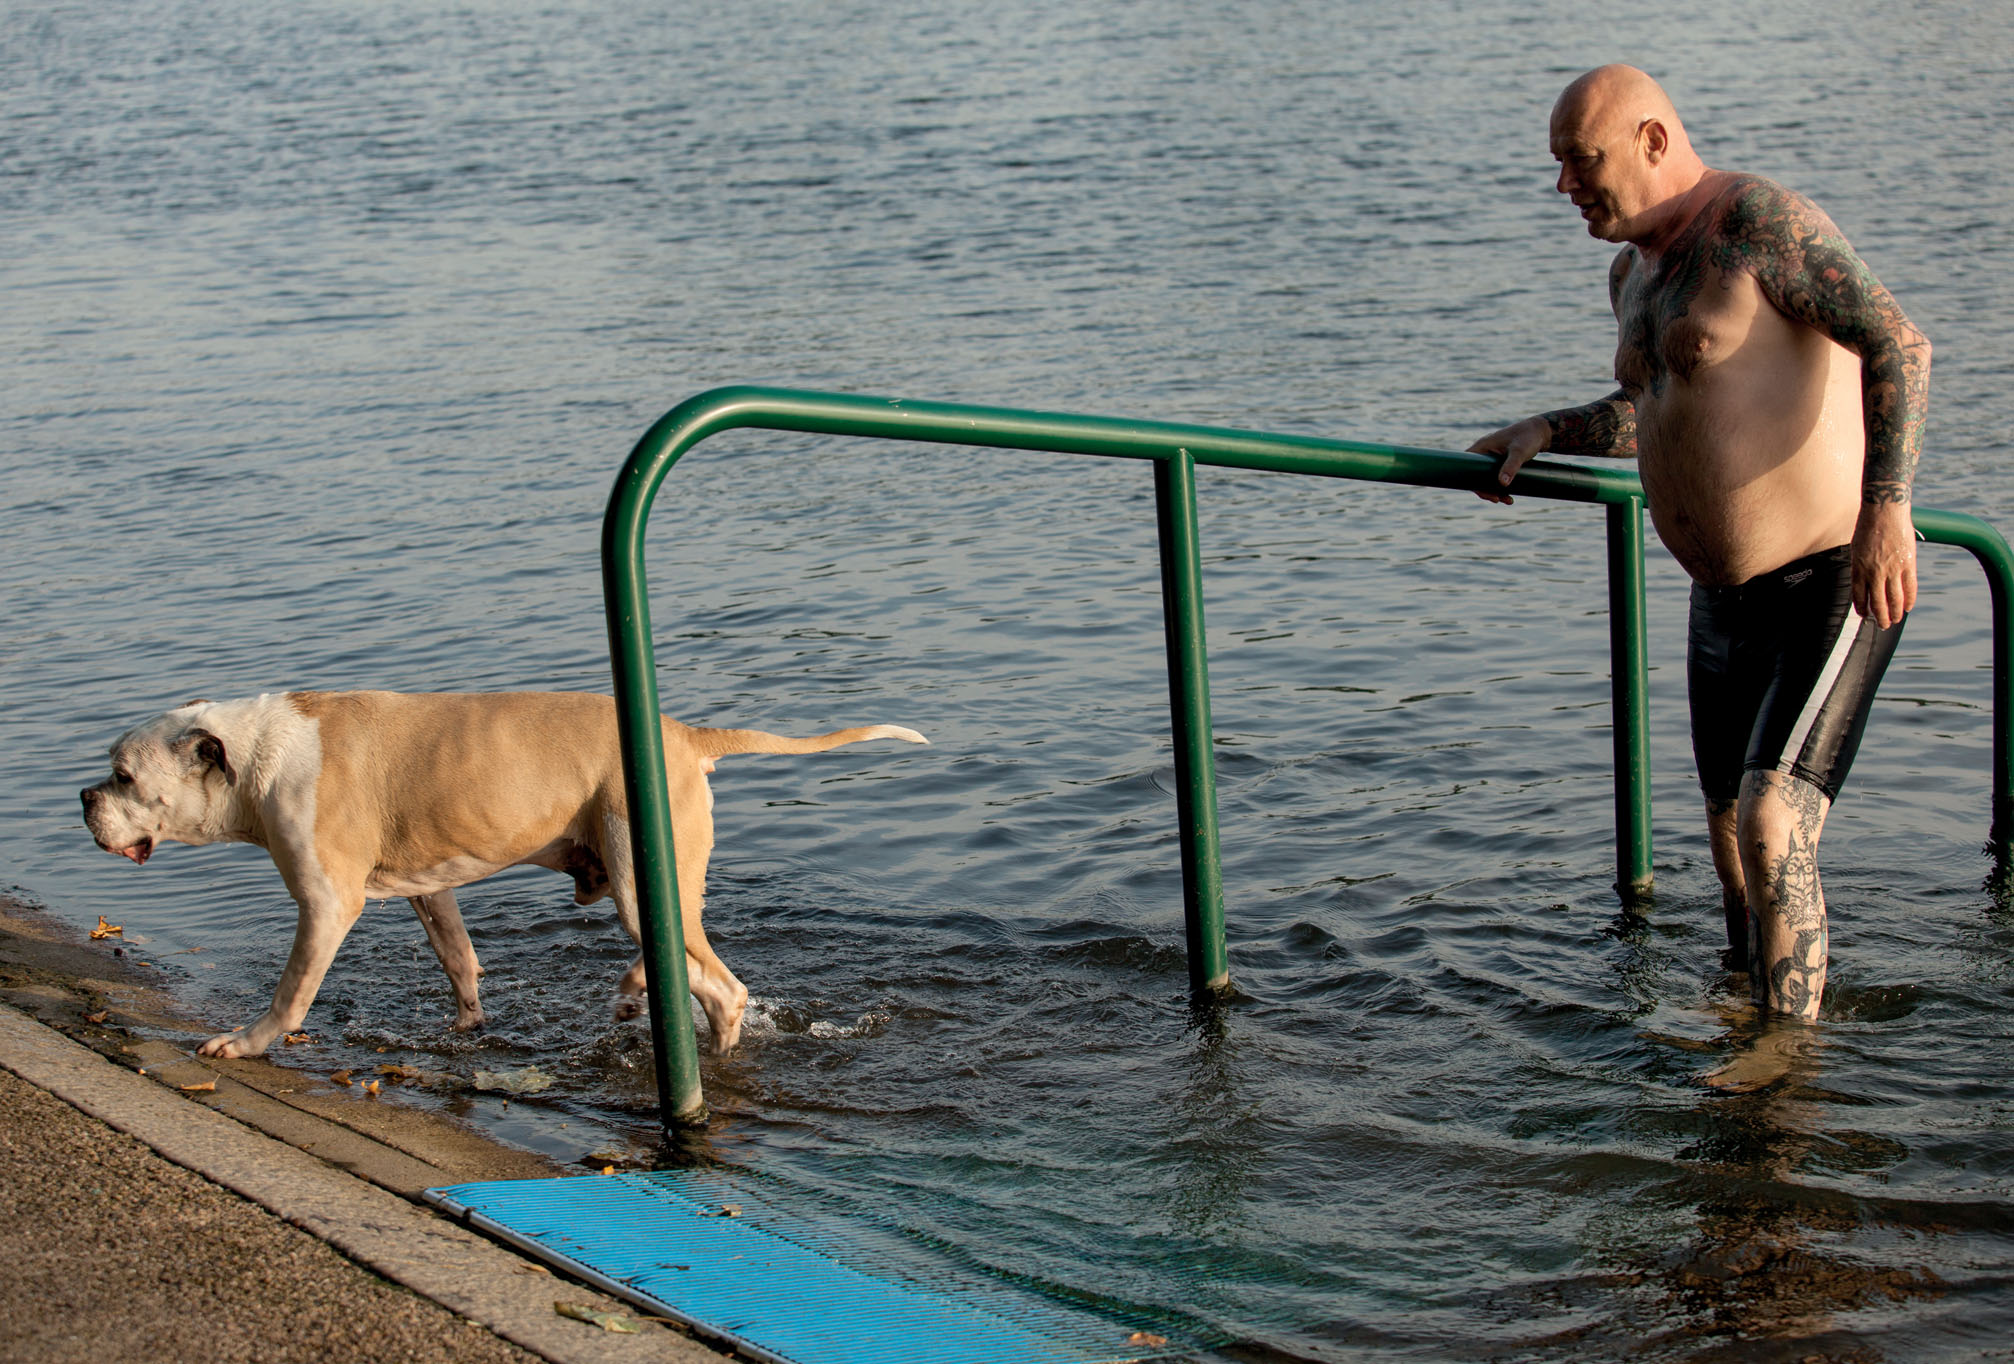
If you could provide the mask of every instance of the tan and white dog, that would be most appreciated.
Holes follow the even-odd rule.
[[[300,912],[292,948],[269,1010],[242,1029],[206,1040],[201,1055],[253,1056],[301,1025],[340,944],[370,896],[406,896],[417,913],[454,990],[457,1031],[483,1023],[477,983],[482,971],[461,919],[453,890],[513,865],[539,865],[571,875],[579,905],[613,896],[620,925],[637,940],[639,921],[615,709],[608,697],[573,693],[430,694],[293,692],[225,702],[194,701],[140,724],[112,744],[112,775],[81,793],[87,827],[101,847],[141,865],[161,842],[250,842],[268,850]],[[788,738],[754,730],[696,728],[665,718],[663,734],[690,989],[708,1017],[713,1051],[725,1052],[737,1042],[748,992],[709,947],[701,926],[705,871],[713,843],[709,774],[720,756],[738,753],[805,753],[880,737],[927,743],[918,732],[892,725],[850,728],[811,738]],[[617,983],[616,1017],[633,1017],[644,1011],[644,967],[640,956]]]

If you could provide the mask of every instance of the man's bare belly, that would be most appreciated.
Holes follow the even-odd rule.
[[[1695,581],[1714,586],[1736,585],[1810,554],[1852,541],[1858,515],[1864,448],[1858,363],[1851,354],[1807,329],[1768,325],[1776,316],[1750,328],[1741,343],[1716,364],[1702,364],[1686,379],[1667,372],[1660,384],[1637,394],[1639,465],[1654,526],[1662,541]]]

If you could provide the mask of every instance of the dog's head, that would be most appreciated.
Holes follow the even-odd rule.
[[[226,836],[223,817],[236,776],[225,741],[201,723],[209,702],[194,701],[142,723],[121,736],[110,748],[111,775],[80,793],[87,827],[100,847],[142,865],[162,840],[207,844]]]

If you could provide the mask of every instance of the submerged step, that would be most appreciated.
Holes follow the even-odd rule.
[[[774,1198],[759,1179],[715,1171],[658,1171],[569,1178],[469,1183],[428,1190],[423,1196],[437,1207],[647,1310],[733,1344],[737,1351],[780,1364],[999,1364],[1118,1364],[1181,1357],[1191,1348],[1164,1338],[1162,1329],[1115,1307],[1110,1313],[1082,1307],[959,1264],[891,1228]]]

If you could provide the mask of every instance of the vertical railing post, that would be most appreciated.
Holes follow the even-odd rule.
[[[1987,527],[1973,552],[1984,570],[1988,582],[1993,620],[1993,815],[1990,838],[1995,847],[2004,850],[2014,835],[2014,618],[2014,578],[2004,542]]]
[[[1652,887],[1651,811],[1644,549],[1640,499],[1630,498],[1606,505],[1617,874],[1617,890],[1626,903],[1647,895]]]
[[[1177,791],[1180,851],[1184,885],[1185,932],[1192,990],[1199,995],[1220,993],[1229,983],[1220,856],[1193,457],[1182,448],[1172,456],[1154,460],[1154,470]]]
[[[1918,534],[1930,542],[1963,547],[1974,556],[1988,580],[1992,614],[1993,698],[1993,817],[1991,841],[2004,859],[2014,827],[2014,550],[1993,526],[1973,516],[1918,507],[1912,513]]]
[[[602,541],[603,581],[618,728],[623,759],[647,995],[661,1123],[667,1129],[701,1125],[707,1118],[698,1065],[696,1038],[688,1001],[689,989],[664,760],[663,739],[642,551],[645,525],[655,487],[650,457],[662,443],[655,427],[638,446],[617,482],[604,522]]]
[[[1993,719],[1993,815],[1991,837],[1996,844],[2006,845],[2014,835],[2014,637],[2014,622],[2010,622],[2010,611],[2014,611],[2014,602],[2004,565],[1989,565],[1987,573],[1993,613],[1994,714]]]

